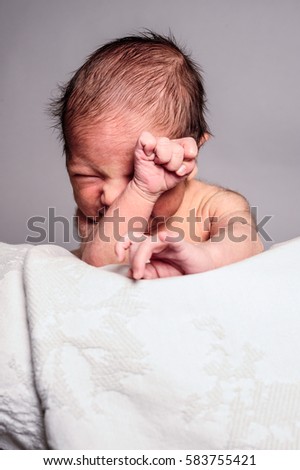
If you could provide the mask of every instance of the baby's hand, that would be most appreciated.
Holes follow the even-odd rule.
[[[137,142],[134,152],[134,176],[133,181],[142,194],[151,199],[159,197],[164,192],[174,187],[181,181],[191,174],[196,169],[196,157],[198,153],[198,148],[194,139],[189,137],[180,139],[171,140],[165,137],[154,137],[150,132],[143,132]]]
[[[171,232],[164,231],[159,233],[158,239],[155,242],[153,237],[149,236],[145,237],[144,241],[136,242],[131,241],[128,235],[125,237],[125,241],[117,242],[115,249],[119,262],[124,262],[126,251],[129,250],[129,261],[130,267],[128,275],[132,278],[137,280],[142,279],[151,279],[198,273],[215,268],[210,253],[204,243],[195,245],[184,240],[178,242]]]

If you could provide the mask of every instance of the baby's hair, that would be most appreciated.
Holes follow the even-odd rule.
[[[68,131],[79,124],[96,122],[100,119],[113,119],[119,116],[134,115],[141,121],[145,119],[149,125],[162,130],[170,138],[193,137],[198,144],[203,136],[210,133],[205,118],[205,93],[200,68],[176,43],[173,36],[163,36],[147,30],[143,33],[114,40],[97,49],[75,73],[69,82],[60,88],[60,96],[50,104],[50,112],[55,121],[55,127],[59,129],[65,151],[68,157]]]

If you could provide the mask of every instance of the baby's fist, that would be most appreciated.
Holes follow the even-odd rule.
[[[150,132],[143,132],[137,142],[134,152],[134,180],[139,189],[146,195],[159,197],[164,192],[172,188],[192,173],[196,167],[196,157],[198,153],[198,148],[195,140],[191,138],[187,138],[171,140],[165,137],[154,137]]]

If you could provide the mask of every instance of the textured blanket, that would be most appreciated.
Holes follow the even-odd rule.
[[[0,245],[0,448],[8,449],[300,449],[300,237],[250,259],[206,273],[167,279],[137,282],[126,278],[123,267],[94,268],[82,262],[65,250],[56,246]]]

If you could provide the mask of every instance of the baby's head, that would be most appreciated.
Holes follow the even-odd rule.
[[[205,119],[205,95],[201,75],[198,67],[176,44],[173,39],[164,37],[151,32],[135,36],[130,36],[115,40],[97,49],[78,70],[66,86],[62,90],[61,96],[54,102],[53,113],[58,119],[58,125],[61,129],[67,158],[73,134],[77,130],[103,120],[117,120],[121,118],[131,118],[139,128],[142,121],[149,128],[160,129],[168,138],[192,137],[199,143],[208,129]]]
[[[97,149],[94,144],[97,137],[101,135],[101,142],[115,142],[116,153],[133,158],[133,149],[137,139],[142,131],[147,130],[158,136],[165,136],[170,138],[193,137],[199,146],[209,131],[205,119],[205,95],[200,71],[193,61],[177,46],[172,38],[167,38],[150,32],[144,34],[117,39],[97,49],[77,71],[66,86],[61,89],[61,96],[53,102],[52,113],[55,117],[63,139],[68,169],[75,157],[80,156],[80,161],[91,157],[94,167],[97,159]],[[94,215],[96,204],[83,204],[73,181],[72,182],[76,201],[85,213],[92,210],[93,213],[85,215]]]

